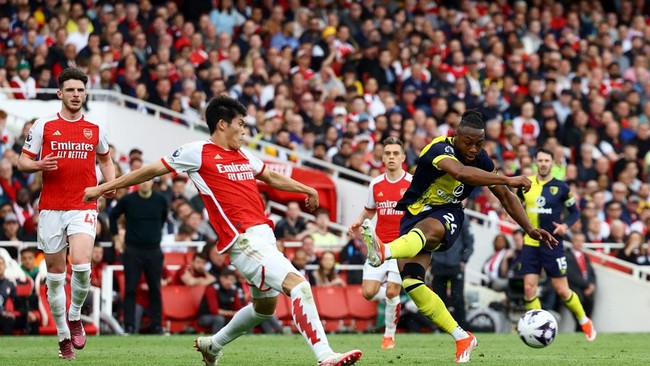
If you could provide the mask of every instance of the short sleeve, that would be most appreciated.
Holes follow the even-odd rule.
[[[367,201],[365,205],[365,208],[369,210],[375,210],[376,208],[376,203],[374,197],[374,187],[376,182],[373,179],[370,184],[367,197]]]
[[[453,146],[445,142],[441,142],[433,145],[427,153],[428,155],[433,156],[432,163],[435,168],[440,170],[438,163],[444,159],[449,158],[458,161],[458,160],[455,156],[455,151]]]
[[[101,126],[99,126],[99,139],[98,144],[96,149],[97,153],[101,155],[105,155],[109,153],[109,144],[106,129]]]
[[[28,155],[33,158],[39,155],[40,151],[41,152],[43,140],[43,134],[45,122],[37,120],[34,124],[29,131],[24,143],[22,151]]]
[[[202,152],[204,144],[203,142],[194,142],[182,146],[177,149],[170,155],[166,156],[161,159],[162,163],[171,171],[178,173],[191,172],[196,171],[201,167],[202,161]]]
[[[239,150],[247,157],[250,162],[251,166],[254,176],[257,176],[263,172],[265,168],[265,164],[262,160],[258,158],[249,151],[243,148]]]

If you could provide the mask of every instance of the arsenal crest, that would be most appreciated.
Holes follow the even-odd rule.
[[[92,130],[88,128],[86,128],[83,130],[83,134],[87,139],[91,139],[93,135]]]
[[[556,195],[558,193],[559,189],[559,188],[555,186],[551,186],[553,187],[550,187],[550,192],[552,195]]]

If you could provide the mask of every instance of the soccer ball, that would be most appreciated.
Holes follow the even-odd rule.
[[[551,344],[554,340],[556,336],[558,328],[557,322],[553,315],[547,311],[539,309],[535,309],[527,312],[521,317],[517,325],[517,330],[520,337],[525,344],[533,348],[542,348]]]

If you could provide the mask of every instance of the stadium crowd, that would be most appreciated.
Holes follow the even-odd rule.
[[[374,177],[382,172],[380,140],[388,136],[398,137],[405,143],[408,169],[413,170],[420,152],[435,136],[452,136],[463,111],[476,108],[486,120],[486,148],[502,175],[533,175],[532,153],[542,145],[554,152],[553,176],[568,182],[581,208],[581,218],[571,231],[584,233],[586,243],[625,243],[625,248],[610,253],[635,264],[650,265],[648,246],[650,218],[650,67],[650,9],[645,1],[460,1],[454,2],[408,1],[218,1],[103,1],[13,0],[0,3],[0,87],[16,89],[0,91],[0,98],[50,100],[55,95],[38,92],[40,88],[57,88],[56,78],[63,69],[77,66],[89,75],[88,90],[112,90],[181,113],[185,118],[162,116],[180,125],[201,119],[207,100],[225,92],[246,106],[251,148],[259,148],[255,141],[271,142],[294,152],[265,148],[266,152],[288,161],[307,155]],[[0,188],[1,241],[35,241],[41,177],[17,171],[17,159],[33,121],[28,121],[19,136],[11,136],[6,126],[9,111],[0,111]],[[199,240],[209,242],[204,258],[215,268],[223,268],[226,260],[212,250],[216,237],[205,221],[199,198],[185,196],[186,177],[167,177],[154,181],[154,190],[164,193],[171,205],[163,241]],[[497,200],[486,189],[470,198],[469,208],[508,219]],[[97,241],[112,241],[108,217],[122,191],[114,200],[101,199]],[[142,164],[142,152],[135,148],[126,156],[112,150],[118,173],[136,169]],[[330,270],[312,273],[312,283],[338,285],[346,282]],[[120,247],[104,248],[102,263],[119,261]],[[23,259],[23,269],[31,275],[33,255],[13,252],[10,257]],[[300,262],[316,263],[313,246],[296,253]],[[127,101],[126,106],[144,113],[153,113],[145,104]],[[310,241],[304,225],[289,239]],[[352,237],[349,252],[364,260]],[[212,279],[220,277],[218,270],[210,270]],[[331,264],[329,253],[319,260]],[[320,232],[314,225],[309,233]]]

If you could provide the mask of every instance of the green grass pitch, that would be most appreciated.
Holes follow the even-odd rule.
[[[90,336],[85,349],[77,352],[77,360],[71,361],[58,360],[56,336],[38,337],[0,337],[0,365],[121,365],[135,366],[142,365],[202,365],[200,354],[193,349],[193,336],[128,336],[122,337],[105,335],[97,337]],[[525,346],[514,333],[509,335],[501,334],[477,334],[479,346],[473,353],[471,363],[489,365],[650,365],[650,334],[600,334],[594,343],[587,342],[581,333],[560,333],[554,343],[545,349],[533,349]],[[336,352],[358,348],[365,353],[357,365],[436,365],[453,363],[455,349],[452,337],[442,334],[397,334],[397,348],[390,350],[380,349],[381,334],[342,335],[329,335],[330,343]],[[238,339],[226,348],[220,365],[227,366],[268,365],[273,366],[316,365],[313,355],[303,339],[297,335],[247,335]]]

